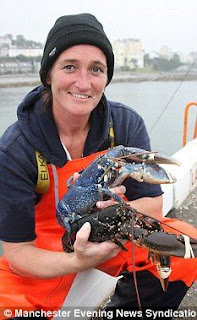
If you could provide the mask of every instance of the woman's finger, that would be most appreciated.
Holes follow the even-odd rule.
[[[88,240],[91,230],[91,226],[89,222],[86,222],[79,230],[76,235],[75,246],[77,246],[78,250],[84,251],[82,250],[85,248],[86,248]]]
[[[118,195],[121,195],[125,193],[126,191],[126,190],[125,186],[121,185],[110,189],[110,191]]]
[[[103,209],[110,206],[116,204],[114,203],[118,203],[116,202],[112,199],[104,201],[98,201],[96,204],[97,208],[99,209]]]

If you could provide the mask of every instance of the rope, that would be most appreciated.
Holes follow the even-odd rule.
[[[183,236],[185,244],[185,253],[184,258],[187,259],[191,258],[195,258],[195,257],[192,247],[190,243],[190,238],[188,236],[184,235]]]

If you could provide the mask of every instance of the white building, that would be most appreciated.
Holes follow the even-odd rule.
[[[16,45],[12,45],[12,41],[8,34],[5,36],[0,36],[0,57],[16,57],[20,55],[22,55],[26,57],[33,57],[42,56],[43,52],[43,48],[41,44],[38,44],[37,46],[36,42],[33,46],[28,48],[26,44],[24,47],[17,47]]]
[[[0,47],[5,47],[9,48],[11,45],[11,39],[7,36],[0,36]]]
[[[18,48],[14,46],[11,46],[9,50],[8,51],[9,57],[15,57],[21,55],[28,57],[33,57],[42,56],[43,52],[43,49],[39,48]]]
[[[171,51],[168,46],[164,45],[159,49],[159,53],[160,57],[164,58],[168,60],[169,60],[173,57],[173,53]]]
[[[0,57],[8,57],[9,55],[9,48],[5,47],[0,47]]]
[[[7,36],[0,36],[0,57],[7,57],[9,55],[8,51],[11,45],[11,39]]]
[[[136,67],[141,68],[145,67],[144,66],[144,53],[142,49],[142,45],[141,40],[137,39],[126,39],[122,40],[117,40],[112,42],[113,49],[115,58],[115,66],[118,67],[128,67],[132,69]]]

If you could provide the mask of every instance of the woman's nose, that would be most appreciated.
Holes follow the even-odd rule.
[[[80,72],[78,75],[77,79],[75,83],[76,87],[82,91],[86,91],[86,90],[90,89],[91,85],[91,82],[89,74],[86,72]]]

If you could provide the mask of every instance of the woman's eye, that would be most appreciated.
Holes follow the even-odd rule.
[[[99,67],[93,67],[92,70],[94,73],[101,73],[102,71],[103,70]]]
[[[67,65],[62,68],[65,69],[69,71],[73,71],[74,70],[74,66],[72,65]]]

